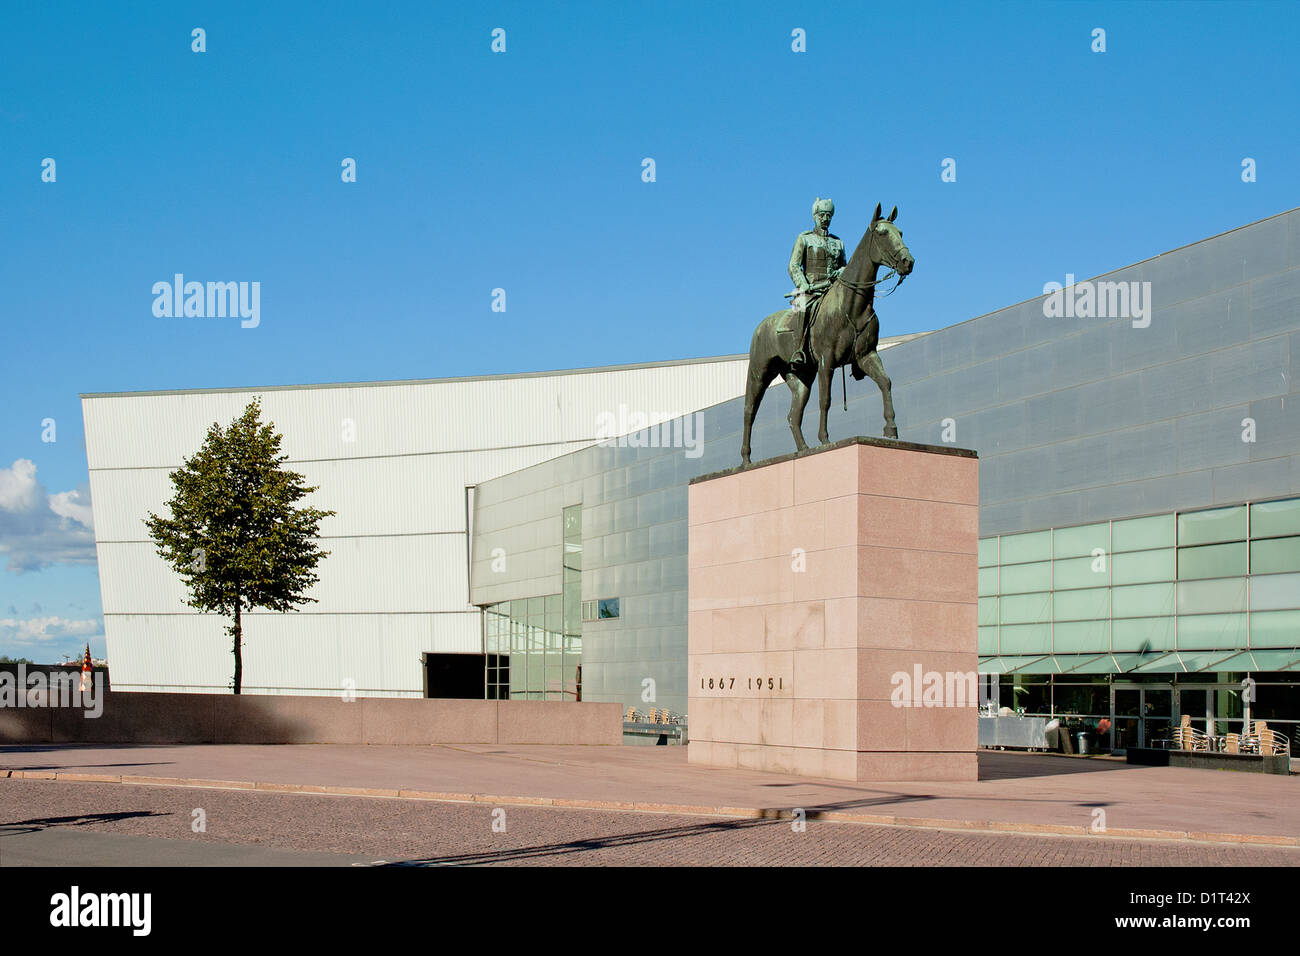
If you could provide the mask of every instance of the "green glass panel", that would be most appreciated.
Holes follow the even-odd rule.
[[[999,598],[995,597],[979,597],[978,602],[978,624],[982,626],[999,624]]]
[[[1050,561],[1010,566],[1003,565],[1001,569],[1001,594],[1005,595],[1035,591],[1043,591],[1050,590],[1052,583],[1052,566]]]
[[[1170,514],[1112,522],[1112,547],[1115,552],[1141,550],[1174,546],[1176,542],[1176,531],[1175,516]]]
[[[1051,621],[1051,596],[1050,591],[1030,594],[1010,596],[1003,596],[1000,600],[1000,618],[1003,625]]]
[[[978,545],[978,564],[981,568],[993,566],[998,564],[998,537],[993,537],[980,539]]]
[[[1110,547],[1110,531],[1108,523],[1103,523],[1055,529],[1053,533],[1053,553],[1056,558],[1067,558],[1090,555],[1096,547],[1108,552]]]
[[[1133,653],[1147,651],[1159,652],[1174,649],[1174,618],[1169,616],[1134,619],[1116,619],[1112,621],[1112,642],[1113,650],[1118,653]]]
[[[1139,585],[1113,588],[1112,600],[1113,616],[1117,618],[1126,618],[1146,616],[1173,615],[1174,611],[1174,585],[1170,583]]]
[[[1208,614],[1204,615],[1179,615],[1177,625],[1178,650],[1219,649],[1245,648],[1246,644],[1247,624],[1245,614]]]
[[[1000,561],[1003,566],[1034,561],[1045,561],[1051,558],[1051,530],[1001,536]]]
[[[550,595],[545,598],[545,626],[549,631],[556,632],[560,631],[563,625],[562,614],[563,605],[561,595]]]
[[[996,596],[999,592],[999,567],[978,569],[978,595],[983,596]]]
[[[1213,543],[1245,540],[1247,524],[1247,509],[1245,505],[1202,511],[1183,513],[1178,516],[1178,543],[1180,547]]]
[[[1295,648],[1300,646],[1300,610],[1287,610],[1283,611],[1253,612],[1250,617],[1250,641],[1251,647]]]
[[[1084,621],[1108,619],[1110,615],[1110,588],[1095,588],[1091,589],[1055,592],[1053,596],[1053,616],[1056,621]]]
[[[1059,590],[1078,588],[1093,588],[1109,585],[1110,579],[1105,557],[1095,558],[1088,556],[1054,561],[1052,583],[1054,589]]]
[[[1113,656],[1103,652],[1100,656],[1090,653],[1058,658],[1063,668],[1069,671],[1069,677],[1089,675],[1107,674],[1115,672],[1117,666]],[[1106,633],[1109,634],[1109,625]]]
[[[1300,537],[1283,537],[1264,540],[1252,541],[1250,548],[1251,573],[1255,574],[1300,571]]]
[[[1250,604],[1252,612],[1276,610],[1300,609],[1300,574],[1281,574],[1277,575],[1252,575],[1249,580]]]
[[[1176,551],[1172,548],[1116,554],[1112,558],[1112,582],[1117,585],[1173,581],[1176,575]]]
[[[526,681],[527,655],[520,653],[510,655],[510,693],[511,697],[523,696],[527,692]]]
[[[1247,546],[1245,542],[1239,542],[1178,549],[1178,578],[1183,579],[1196,579],[1245,575],[1247,571]]]
[[[998,652],[998,628],[994,626],[980,626],[978,630],[978,649],[977,653],[981,656],[996,656]]]
[[[1015,655],[1024,656],[1049,654],[1051,650],[1051,624],[1041,624],[1003,625],[1000,630],[1001,650],[1002,655]]]
[[[1258,538],[1283,535],[1300,535],[1300,498],[1281,501],[1262,502],[1251,505],[1250,531],[1252,538]]]
[[[1111,641],[1111,624],[1108,620],[1098,620],[1063,622],[1057,622],[1053,628],[1054,649],[1057,654],[1082,653],[1092,652],[1100,654],[1109,650]]]
[[[1247,595],[1246,578],[1218,579],[1178,583],[1178,612],[1180,616],[1190,614],[1241,612],[1246,611]]]

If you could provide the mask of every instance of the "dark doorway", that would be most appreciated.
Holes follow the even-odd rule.
[[[481,654],[455,653],[424,653],[423,657],[424,671],[424,698],[485,699],[485,656]]]

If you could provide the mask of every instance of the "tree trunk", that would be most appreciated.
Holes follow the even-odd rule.
[[[241,618],[241,602],[240,597],[236,595],[234,615],[234,621],[231,631],[233,639],[233,650],[235,661],[233,684],[233,692],[236,696],[241,694],[242,680],[242,665],[241,642],[242,629]]]

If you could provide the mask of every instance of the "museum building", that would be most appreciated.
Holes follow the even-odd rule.
[[[687,485],[691,479],[739,464],[745,356],[469,380],[82,396],[109,658],[117,690],[224,690],[231,665],[222,620],[186,608],[180,586],[147,541],[141,520],[167,498],[167,473],[197,448],[209,423],[232,419],[255,393],[284,439],[290,462],[320,488],[311,503],[340,512],[323,530],[320,602],[295,615],[247,615],[246,693],[319,693],[352,679],[361,694],[615,701],[627,708],[687,711]],[[1142,290],[1149,313],[1057,308],[1046,295],[939,330],[882,342],[902,440],[975,449],[980,456],[979,671],[997,675],[1003,705],[1093,726],[1105,718],[1114,748],[1150,742],[1186,713],[1200,729],[1240,730],[1243,679],[1256,682],[1251,713],[1295,739],[1300,703],[1300,400],[1292,363],[1300,359],[1300,209],[1165,253],[1066,289],[1062,295]],[[832,408],[831,439],[881,432],[881,398],[874,383],[848,381],[848,412]],[[760,409],[753,436],[754,462],[792,451],[783,386]]]
[[[1300,211],[1292,211],[1148,259],[1093,280],[1147,290],[1151,311],[1143,319],[1062,317],[1043,296],[897,344],[884,353],[902,440],[974,448],[980,455],[979,671],[998,675],[1002,705],[1103,729],[1115,749],[1154,740],[1185,713],[1201,730],[1241,731],[1243,679],[1256,681],[1252,714],[1294,738],[1300,701],[1300,392],[1292,364],[1300,362]],[[482,483],[477,489],[470,600],[483,609],[488,694],[618,701],[643,712],[654,706],[684,712],[687,693],[687,482],[739,464],[742,398],[698,411],[702,455],[627,441],[586,448]],[[881,399],[872,382],[850,383],[848,414],[833,408],[831,438],[881,431]],[[760,409],[753,442],[754,462],[793,450],[782,387]],[[493,553],[516,556],[494,567]],[[804,426],[815,433],[815,407]]]

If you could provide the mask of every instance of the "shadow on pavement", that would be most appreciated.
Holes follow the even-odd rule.
[[[730,832],[765,826],[789,826],[789,820],[767,819],[748,819],[743,820],[693,824],[590,839],[576,840],[531,847],[485,851],[388,862],[381,865],[388,867],[471,866],[531,860],[548,857],[559,857],[624,846],[640,845],[684,838]]]
[[[119,811],[121,812],[95,813],[55,817],[41,817],[0,823],[0,836],[5,836],[36,832],[54,827],[85,826],[134,818],[168,816],[173,814],[157,811]]]
[[[980,781],[1004,779],[1025,778],[1135,769],[1121,760],[1096,757],[1075,757],[1063,755],[1020,753],[997,751],[978,751],[979,777]]]

